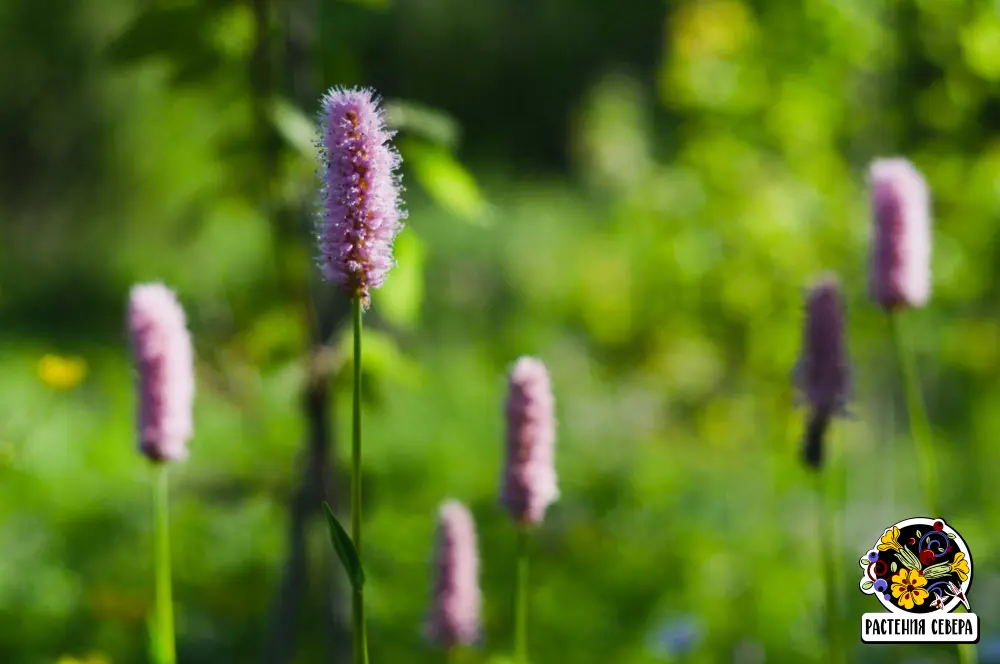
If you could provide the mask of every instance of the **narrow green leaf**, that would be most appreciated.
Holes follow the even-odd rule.
[[[330,533],[331,540],[349,578],[355,590],[359,590],[364,586],[365,578],[360,559],[350,537],[336,518],[328,504],[324,502]]]
[[[916,531],[916,537],[919,538],[921,537],[921,531],[917,530],[919,531]]]
[[[394,100],[385,104],[387,126],[393,129],[406,132],[447,148],[452,149],[458,144],[460,131],[459,126],[454,118],[442,111],[414,102],[402,100]]]
[[[318,152],[315,142],[317,138],[317,128],[314,122],[296,106],[284,99],[276,98],[271,103],[269,107],[270,119],[278,134],[292,147],[309,160],[314,161],[318,158]]]
[[[897,571],[898,567],[897,563],[894,560],[890,565],[890,570],[893,574]]]
[[[956,537],[957,536],[953,533],[948,533],[948,537],[951,539],[955,539]]]
[[[859,562],[860,566],[861,567],[867,569],[868,565],[872,563],[868,560],[866,556],[865,558],[861,558]]]
[[[489,225],[489,215],[490,209],[474,177],[456,158],[445,149],[427,143],[412,140],[400,142],[400,149],[405,161],[411,167],[414,177],[437,204],[452,214],[468,222],[483,226]]]
[[[866,591],[870,589],[875,585],[874,584],[871,580],[867,581],[862,585],[862,589]]]

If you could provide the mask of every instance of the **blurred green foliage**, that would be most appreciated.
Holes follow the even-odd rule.
[[[934,426],[947,518],[973,547],[976,569],[971,599],[983,625],[980,661],[1000,661],[998,585],[1000,498],[992,485],[1000,459],[1000,332],[996,220],[1000,211],[1000,6],[989,0],[641,0],[613,7],[603,0],[427,2],[55,0],[0,3],[0,426],[0,662],[144,662],[145,620],[151,600],[148,468],[134,451],[132,386],[122,322],[128,286],[160,278],[178,290],[189,314],[198,353],[197,433],[190,461],[174,469],[173,513],[179,653],[182,663],[259,661],[288,547],[288,507],[300,478],[307,433],[302,401],[310,344],[328,336],[335,457],[344,458],[349,391],[341,296],[316,282],[309,215],[316,201],[313,122],[321,92],[333,84],[374,86],[386,97],[389,123],[399,131],[409,223],[397,246],[398,265],[366,319],[366,567],[373,662],[434,662],[442,656],[421,641],[436,506],[450,496],[468,502],[480,527],[486,635],[479,662],[507,655],[512,632],[514,531],[497,505],[505,370],[520,353],[543,357],[552,372],[560,421],[557,461],[562,495],[535,542],[531,646],[536,662],[821,662],[822,592],[811,485],[798,460],[803,423],[787,379],[798,352],[802,290],[825,269],[839,273],[849,298],[850,346],[858,380],[851,418],[836,424],[831,472],[843,502],[837,556],[843,576],[843,635],[852,662],[953,661],[953,647],[862,647],[855,623],[872,602],[857,591],[857,560],[885,526],[924,509],[884,319],[865,299],[867,204],[863,170],[873,157],[906,154],[927,176],[935,196],[933,305],[906,316]],[[310,578],[295,636],[296,662],[330,661],[325,596],[343,587],[318,509],[307,538]]]

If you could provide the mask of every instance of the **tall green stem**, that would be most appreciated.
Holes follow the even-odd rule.
[[[913,354],[903,337],[899,313],[889,312],[889,320],[893,343],[895,347],[906,396],[909,423],[916,448],[927,501],[933,518],[942,517],[939,500],[936,473],[936,468],[930,423],[920,391],[920,386]],[[974,644],[957,644],[959,660],[963,664],[976,664],[978,657]]]
[[[528,664],[527,630],[528,626],[528,596],[529,540],[528,525],[518,526],[517,543],[517,585],[515,623],[515,664]]]
[[[840,622],[839,591],[836,556],[837,536],[835,529],[834,509],[830,505],[827,487],[827,476],[822,468],[815,473],[816,487],[816,516],[818,531],[818,541],[821,551],[825,592],[825,605],[826,634],[828,650],[828,661],[832,664],[844,664],[845,660],[841,641]]]
[[[354,335],[353,385],[352,454],[351,513],[352,539],[360,561],[362,559],[362,516],[361,429],[361,384],[362,362],[361,344],[362,326],[362,303],[360,298],[353,298],[352,303],[353,331]],[[368,664],[368,659],[366,625],[364,607],[363,586],[352,590],[353,647],[355,664]]]
[[[176,664],[176,659],[173,614],[170,543],[169,538],[168,479],[166,464],[160,463],[154,466],[152,488],[153,495],[155,592],[155,610],[153,643],[157,664]]]
[[[923,481],[923,487],[928,505],[934,518],[942,516],[938,499],[938,491],[935,470],[935,461],[929,421],[920,392],[914,357],[903,336],[899,313],[889,313],[889,320],[893,343],[896,352],[906,398],[909,422]]]

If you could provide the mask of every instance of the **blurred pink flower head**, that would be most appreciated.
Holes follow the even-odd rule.
[[[440,508],[434,564],[435,574],[432,605],[426,626],[426,632],[429,639],[447,648],[474,643],[480,637],[481,593],[479,582],[479,555],[474,520],[468,509],[460,501],[448,500]]]
[[[395,133],[386,129],[383,115],[374,92],[366,89],[332,88],[322,100],[320,153],[323,164],[322,211],[317,230],[320,267],[325,278],[337,284],[352,297],[360,298],[366,308],[370,304],[370,290],[380,288],[393,264],[393,244],[407,214],[400,207],[401,178],[395,173],[402,159],[389,142]]]
[[[888,310],[903,307],[921,307],[928,301],[930,293],[931,225],[929,189],[923,177],[910,162],[902,158],[874,160],[870,168],[871,201],[873,221],[872,225],[870,277],[871,298],[882,308]]]
[[[192,346],[184,312],[173,292],[160,283],[135,285],[130,292],[128,311],[128,325],[135,369],[137,374],[138,420],[138,441],[140,451],[154,462],[183,459],[187,457],[187,443],[193,435],[193,404],[195,389]]]
[[[559,497],[554,461],[555,428],[554,399],[547,370],[541,361],[528,357],[521,357],[510,372],[506,408],[507,435],[506,460],[502,484],[501,501],[518,525],[540,524],[549,505]]]
[[[846,352],[844,310],[838,283],[832,276],[825,276],[807,294],[802,349],[795,373],[795,382],[805,399],[813,409],[828,415],[843,413],[850,394],[850,369]]]
[[[806,310],[802,350],[793,376],[796,384],[811,410],[803,446],[804,459],[812,468],[819,469],[823,466],[825,432],[833,416],[845,414],[846,405],[850,395],[850,371],[845,344],[844,308],[838,285],[833,277],[824,277],[810,290],[806,299]]]

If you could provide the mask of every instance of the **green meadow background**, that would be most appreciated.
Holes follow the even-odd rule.
[[[803,290],[827,269],[839,274],[846,294],[855,386],[850,416],[832,428],[828,476],[838,507],[836,558],[844,607],[838,626],[851,662],[948,662],[956,659],[953,646],[861,646],[860,614],[882,609],[859,591],[860,558],[891,523],[926,512],[885,317],[866,300],[867,163],[878,156],[906,155],[925,173],[934,193],[933,301],[904,317],[933,424],[945,515],[972,548],[975,576],[969,600],[981,620],[980,662],[1000,662],[1000,380],[1000,241],[1000,3],[986,0],[354,0],[0,0],[0,661],[15,664],[127,664],[147,662],[146,618],[152,601],[149,466],[134,450],[132,379],[123,319],[128,289],[137,281],[162,280],[177,291],[189,314],[197,352],[198,396],[190,460],[171,469],[174,576],[180,664],[347,662],[349,603],[318,507],[324,497],[344,512],[350,393],[343,296],[318,282],[310,227],[317,186],[312,124],[322,90],[334,84],[375,86],[384,96],[401,152],[409,221],[397,244],[398,264],[365,320],[365,494],[370,653],[375,664],[445,661],[422,640],[436,508],[446,497],[465,500],[478,520],[486,641],[470,662],[503,662],[512,640],[514,530],[497,504],[506,370],[521,353],[541,357],[552,372],[559,420],[557,466],[562,494],[534,542],[530,646],[535,664],[824,662],[823,594],[814,484],[798,459],[804,417],[788,380],[800,346]]]

